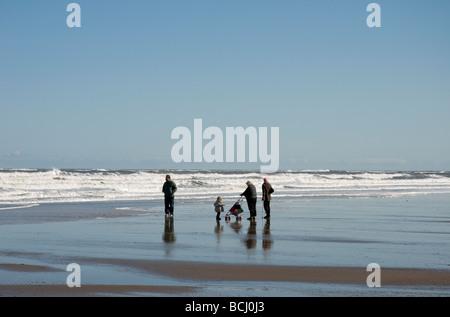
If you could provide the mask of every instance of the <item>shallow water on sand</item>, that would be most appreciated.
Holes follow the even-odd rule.
[[[273,200],[272,205],[272,216],[270,220],[263,219],[262,203],[258,201],[258,215],[255,222],[246,221],[248,214],[245,201],[242,205],[246,211],[243,220],[226,222],[224,218],[217,224],[211,201],[176,200],[174,219],[166,219],[162,210],[162,202],[149,201],[42,205],[21,209],[0,211],[0,229],[2,237],[0,244],[0,263],[42,264],[62,270],[56,273],[52,272],[40,273],[36,280],[15,272],[0,271],[0,284],[29,283],[65,283],[67,264],[74,262],[83,266],[83,279],[85,283],[127,284],[144,283],[153,283],[165,285],[193,285],[188,282],[150,275],[130,269],[104,265],[95,265],[85,259],[100,258],[187,261],[248,264],[312,266],[345,266],[366,268],[369,263],[377,263],[382,267],[406,267],[450,270],[450,228],[450,198],[447,194],[376,199],[295,199]],[[267,293],[255,283],[223,283],[194,283],[203,287],[206,294],[231,294],[237,287],[244,295],[253,287],[258,288],[261,296],[331,295],[348,286],[325,285],[309,288],[297,283],[266,283],[272,292]],[[401,290],[390,289],[390,295],[405,292],[424,294],[415,289]],[[425,294],[432,294],[437,290],[430,290]]]

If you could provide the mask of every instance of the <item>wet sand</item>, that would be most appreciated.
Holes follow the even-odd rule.
[[[296,296],[448,296],[450,292],[450,265],[447,197],[419,199],[300,201],[274,202],[272,220],[263,220],[260,212],[256,222],[236,221],[217,223],[209,202],[178,202],[174,219],[165,219],[158,203],[141,202],[53,205],[3,211],[0,220],[2,235],[0,242],[0,296],[144,296],[175,297]],[[70,273],[65,269],[69,263],[78,263],[81,267],[81,287],[68,287],[65,280]],[[374,262],[381,265],[381,287],[369,288],[366,281],[370,273],[366,269],[367,265]]]
[[[9,297],[76,297],[109,296],[140,296],[144,295],[148,296],[152,296],[153,294],[182,295],[190,294],[197,289],[196,287],[180,286],[137,285],[84,285],[78,288],[76,287],[70,288],[65,285],[0,285],[0,296]]]
[[[330,284],[346,284],[365,285],[368,274],[365,269],[346,267],[315,267],[251,265],[216,264],[197,262],[187,262],[177,261],[173,262],[114,259],[92,259],[85,259],[85,262],[113,265],[119,268],[130,268],[143,270],[150,274],[162,275],[180,280],[193,282],[198,281],[226,281],[319,283]],[[80,287],[69,287],[65,285],[0,285],[0,296],[80,296],[119,295],[148,294],[157,293],[174,295],[178,294],[191,296],[200,290],[201,286],[136,285],[95,285],[87,284]],[[419,287],[423,286],[444,287],[450,287],[450,271],[400,268],[382,268],[382,287],[389,286],[400,286]],[[0,264],[0,270],[8,270],[25,273],[30,272],[47,272],[58,271],[51,267],[17,264]]]

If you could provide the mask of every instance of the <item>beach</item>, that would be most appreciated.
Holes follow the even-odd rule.
[[[213,299],[237,314],[257,313],[251,307],[273,316],[287,312],[308,313],[330,308],[333,315],[341,315],[335,305],[323,305],[322,297],[350,297],[352,302],[341,314],[391,311],[393,306],[356,304],[352,297],[450,297],[450,41],[450,1],[205,1],[0,1],[1,56],[0,67],[0,297],[13,304],[11,297],[63,298],[82,297],[141,297],[146,306],[144,312],[172,314],[171,309],[178,303],[174,316],[184,312],[220,313]],[[35,311],[61,311],[54,305],[16,305],[12,311],[28,306]],[[226,215],[242,197],[242,219]],[[299,302],[301,298],[319,297],[309,310]],[[72,304],[61,307],[92,313],[91,305],[83,307]],[[267,203],[272,194],[270,217],[264,217]],[[107,307],[116,310],[114,305],[98,305],[103,316]],[[168,216],[174,198],[174,218]],[[239,310],[230,303],[244,301]],[[220,207],[216,201],[226,204],[222,216]]]
[[[216,297],[247,296],[267,297],[346,296],[448,296],[450,292],[450,232],[448,228],[450,215],[448,194],[420,194],[394,197],[336,198],[273,197],[271,220],[264,219],[261,200],[257,205],[258,214],[254,222],[247,221],[248,211],[244,202],[244,219],[216,222],[213,204],[214,200],[203,199],[176,199],[174,219],[164,217],[163,200],[44,203],[0,210],[2,239],[0,245],[0,296],[103,296]],[[69,287],[66,280],[71,272],[66,269],[72,262],[80,266],[80,287]],[[369,287],[368,278],[372,271],[366,268],[375,262],[380,268],[380,287]],[[230,207],[235,201],[225,198],[224,203]]]
[[[40,283],[0,285],[1,296],[37,296],[41,297],[50,296],[58,297],[67,296],[174,296],[180,296],[189,297],[193,296],[216,297],[223,296],[230,297],[235,295],[238,288],[247,288],[237,291],[240,296],[247,297],[256,293],[258,297],[263,296],[275,297],[284,296],[336,296],[340,297],[353,296],[448,296],[448,290],[450,286],[450,273],[446,270],[388,268],[383,270],[383,287],[389,288],[388,292],[357,290],[357,286],[364,283],[368,273],[363,269],[346,267],[306,267],[292,266],[244,265],[214,264],[202,262],[177,262],[112,259],[104,260],[92,259],[86,259],[86,263],[91,261],[100,265],[115,265],[119,271],[126,269],[133,269],[146,272],[151,275],[165,276],[185,282],[189,281],[194,286],[180,285],[120,284],[88,284],[72,288],[62,284],[52,284]],[[1,270],[28,273],[58,272],[50,267],[26,265],[22,264],[1,265]],[[221,281],[237,282],[233,285],[227,285]]]

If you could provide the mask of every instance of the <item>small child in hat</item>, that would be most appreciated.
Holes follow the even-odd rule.
[[[221,220],[220,215],[220,213],[224,211],[224,206],[225,206],[222,202],[222,197],[219,196],[214,204],[215,208],[215,212],[217,213],[216,220]]]

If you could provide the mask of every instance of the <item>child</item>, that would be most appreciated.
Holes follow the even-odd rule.
[[[220,215],[220,213],[224,211],[224,206],[225,206],[222,202],[222,198],[219,196],[214,204],[215,208],[215,212],[217,213],[216,220],[221,220]]]

